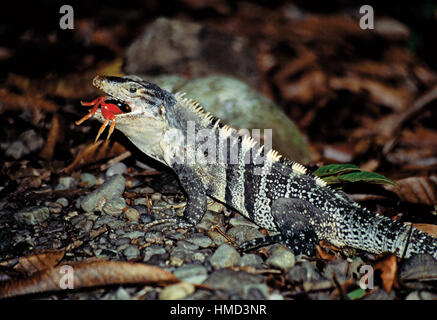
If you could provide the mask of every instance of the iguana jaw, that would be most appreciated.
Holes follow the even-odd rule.
[[[162,102],[153,91],[153,87],[148,88],[146,84],[141,83],[132,76],[122,78],[118,77],[96,76],[93,81],[93,85],[104,92],[110,98],[128,105],[132,111],[127,113],[116,114],[114,119],[115,127],[123,133],[135,145],[144,153],[159,161],[163,162],[164,157],[161,145],[162,138],[169,127],[165,114],[162,110]],[[101,122],[105,122],[105,118],[100,110],[94,113],[94,117]]]

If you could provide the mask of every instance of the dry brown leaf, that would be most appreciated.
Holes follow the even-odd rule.
[[[57,265],[61,261],[65,254],[65,250],[49,250],[47,251],[19,258],[17,263],[13,266],[13,270],[29,275],[41,271],[51,268]],[[0,262],[0,266],[7,266],[14,262],[11,260]]]
[[[390,293],[392,289],[393,285],[397,285],[396,281],[397,265],[397,259],[395,254],[392,254],[388,256],[383,258],[378,262],[374,265],[374,270],[380,270],[381,272],[382,287],[386,292]]]
[[[119,156],[127,151],[122,145],[117,142],[109,140],[98,140],[96,143],[90,144],[84,147],[76,156],[72,163],[63,170],[68,174],[74,169],[82,165],[94,163],[103,159]]]
[[[328,248],[335,248],[327,242],[323,241],[320,241],[319,245],[315,245],[316,249],[317,256],[319,259],[332,261],[336,259],[336,256],[328,253],[323,249]]]
[[[398,185],[398,187],[393,186],[389,185],[384,185],[384,188],[394,193],[399,197],[401,201],[411,203],[415,203],[429,205],[433,205],[437,204],[437,177],[434,176],[434,178],[430,177],[410,177],[403,179],[395,181]]]
[[[129,284],[156,284],[161,285],[180,282],[173,274],[158,267],[139,263],[135,263],[112,261],[96,261],[90,262],[84,261],[68,265],[73,268],[74,289],[86,288],[99,286]],[[7,282],[0,287],[0,298],[4,298],[36,293],[62,290],[61,285],[65,275],[61,270],[65,265],[43,271],[35,274],[29,278],[16,280],[11,280]]]
[[[411,92],[409,92],[404,88],[397,88],[389,86],[379,81],[352,76],[342,78],[334,77],[329,80],[329,86],[335,90],[348,90],[355,94],[359,94],[367,91],[374,103],[383,105],[397,111],[404,111],[411,102],[413,97]]]
[[[58,106],[53,103],[53,102],[46,100],[39,95],[29,94],[21,95],[9,92],[7,89],[3,88],[0,91],[0,100],[2,103],[2,108],[11,109],[15,109],[22,110],[29,109],[35,112],[39,111],[54,112],[58,111]]]
[[[40,153],[40,157],[46,160],[50,160],[53,158],[54,152],[55,147],[57,142],[60,137],[60,123],[58,115],[55,113],[52,118],[51,123],[50,130],[44,147],[41,151]]]

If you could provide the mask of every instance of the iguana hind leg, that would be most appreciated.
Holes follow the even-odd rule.
[[[319,213],[320,210],[311,205],[309,202],[300,199],[286,198],[281,198],[273,201],[271,212],[280,235],[255,239],[244,243],[239,247],[246,251],[246,248],[256,247],[274,242],[282,242],[296,254],[315,255],[315,248],[314,244],[319,242],[314,226],[311,222],[310,216]]]

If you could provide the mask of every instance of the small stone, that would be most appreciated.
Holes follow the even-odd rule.
[[[176,256],[171,256],[170,259],[170,264],[171,266],[180,267],[184,262],[184,260]]]
[[[63,207],[67,207],[69,204],[68,198],[67,200],[65,197],[60,197],[62,198],[58,198],[56,201],[56,203],[58,203]]]
[[[111,215],[115,217],[119,217],[123,211],[123,210],[126,206],[126,203],[124,198],[120,197],[108,201],[103,208],[103,212],[107,214]]]
[[[145,193],[150,194],[155,193],[155,190],[152,188],[148,186],[145,187],[137,188],[136,187],[133,191],[140,194],[147,194]]]
[[[204,254],[200,252],[195,252],[192,257],[193,262],[197,261],[201,263],[203,263],[204,262],[206,258]]]
[[[243,291],[242,295],[243,299],[254,300],[264,300],[268,298],[269,296],[269,289],[266,284],[261,283],[263,284],[248,284],[243,287]]]
[[[216,290],[225,290],[231,293],[235,293],[242,294],[245,286],[249,284],[256,284],[264,282],[264,277],[261,275],[255,275],[240,271],[236,271],[228,269],[218,269],[220,270],[213,271],[203,283],[203,284],[211,287]]]
[[[135,206],[144,205],[142,206],[147,206],[148,202],[146,198],[142,197],[143,198],[138,198],[134,200],[134,202]]]
[[[166,254],[166,251],[164,247],[154,244],[153,244],[148,247],[145,248],[143,252],[144,257],[143,260],[145,262],[149,261],[150,258],[155,255],[161,255]]]
[[[196,245],[202,248],[208,248],[213,242],[209,237],[202,234],[193,234],[195,235],[191,235],[185,240]]]
[[[127,167],[123,162],[119,162],[109,167],[106,172],[106,176],[109,177],[119,174],[123,174],[127,172]]]
[[[113,291],[106,294],[100,299],[104,300],[127,300],[131,299],[131,297],[129,293],[124,288],[120,287],[114,292]]]
[[[40,206],[35,206],[31,207],[28,207],[21,210],[15,213],[14,216],[17,221],[28,225],[37,225],[41,223],[47,219],[50,215],[50,213],[49,208]]]
[[[335,274],[337,280],[341,283],[340,284],[346,281],[347,277],[346,277],[349,265],[349,261],[341,259],[338,259],[333,261],[329,261],[323,272],[323,275],[328,279],[333,279]]]
[[[208,230],[207,233],[208,237],[213,241],[215,245],[219,246],[225,243],[227,243],[227,239],[220,233],[216,231]]]
[[[252,239],[261,238],[265,236],[256,228],[251,227],[246,225],[239,225],[241,226],[236,226],[231,228],[227,233],[230,236],[235,239],[236,239],[237,244],[239,245],[247,241],[254,240]]]
[[[221,244],[217,249],[211,257],[210,260],[211,265],[216,269],[225,268],[236,265],[238,262],[240,258],[240,256],[236,249],[232,246],[227,244]]]
[[[89,194],[81,201],[81,206],[83,210],[87,212],[96,211],[102,211],[103,208],[111,199],[120,198],[125,188],[125,178],[121,175],[115,175],[108,178],[106,182],[101,185],[100,187]]]
[[[123,253],[127,260],[131,260],[137,258],[140,254],[140,252],[138,248],[134,246],[131,245],[124,249]]]
[[[247,226],[258,229],[258,226],[252,222],[240,215],[239,215],[234,218],[232,218],[230,219],[230,223],[233,227],[240,226]]]
[[[140,214],[137,210],[133,208],[128,208],[124,213],[126,217],[130,222],[134,222],[136,223],[138,222],[140,218]]]
[[[224,222],[224,218],[223,214],[208,210],[203,217],[201,221],[196,227],[208,231],[214,226],[223,226]]]
[[[181,282],[183,283],[180,283],[168,286],[162,290],[159,296],[160,301],[161,300],[174,300],[183,299],[190,295],[194,293],[195,289],[195,288],[192,284],[185,282]]]
[[[20,135],[20,139],[22,140],[29,150],[30,152],[34,152],[42,147],[44,143],[44,139],[40,136],[32,129],[24,132]]]
[[[142,238],[140,237],[144,236],[144,232],[140,231],[131,231],[133,232],[129,232],[123,235],[126,238],[128,238],[132,240],[133,239]]]
[[[20,159],[23,156],[29,154],[29,150],[24,144],[22,141],[16,141],[12,143],[11,143],[6,150],[5,153],[6,156],[14,158],[16,160]]]
[[[433,293],[426,291],[413,291],[404,299],[407,300],[437,300],[437,295]]]
[[[287,248],[286,247],[281,245],[273,250],[271,251],[273,251],[267,260],[266,259],[266,264],[267,264],[275,268],[278,268],[282,270],[287,271],[292,267],[294,266],[295,262],[295,257],[293,253]]]
[[[189,250],[193,251],[199,249],[199,246],[193,243],[190,243],[186,241],[178,241],[177,246],[179,248],[181,248],[185,250]]]
[[[263,264],[263,259],[259,256],[255,254],[244,254],[240,259],[240,260],[238,264],[240,266],[244,266],[257,267],[261,267]]]
[[[155,193],[153,193],[150,197],[151,200],[153,201],[157,201],[161,200],[162,196],[162,194],[157,192]]]
[[[89,173],[82,173],[80,176],[80,183],[79,181],[80,186],[85,187],[91,187],[95,185],[97,180],[95,176]]]
[[[58,179],[60,180],[59,181],[58,185],[55,188],[55,190],[66,190],[74,188],[78,185],[77,184],[76,180],[72,177],[62,177]]]
[[[172,273],[179,279],[189,283],[196,284],[202,283],[203,281],[207,279],[208,275],[206,268],[200,265],[192,264],[185,264],[177,269]]]

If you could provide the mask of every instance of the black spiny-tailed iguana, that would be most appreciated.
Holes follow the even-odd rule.
[[[437,259],[437,239],[403,224],[373,213],[354,202],[344,193],[327,187],[324,181],[308,173],[306,167],[280,156],[276,151],[266,150],[248,136],[241,136],[236,130],[225,125],[201,108],[196,101],[185,98],[179,93],[175,95],[135,76],[117,77],[96,76],[93,81],[93,85],[108,94],[84,105],[94,105],[93,109],[78,124],[93,116],[103,123],[98,135],[111,122],[109,135],[115,127],[128,137],[142,152],[172,168],[177,175],[181,184],[187,195],[187,203],[183,217],[154,221],[152,225],[169,221],[176,227],[192,227],[198,223],[206,211],[208,196],[231,207],[261,227],[280,233],[243,244],[242,248],[273,242],[283,242],[296,253],[313,255],[315,251],[314,244],[323,239],[338,247],[349,246],[374,253],[391,252],[407,257],[417,253],[428,253]],[[211,140],[215,150],[211,150]],[[194,140],[190,133],[194,133]]]

